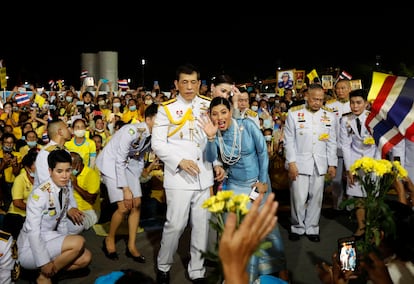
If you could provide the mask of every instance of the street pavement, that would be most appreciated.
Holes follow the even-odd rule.
[[[309,241],[305,236],[298,241],[288,241],[290,211],[288,197],[285,192],[276,192],[280,205],[278,213],[279,224],[285,247],[288,269],[290,273],[290,282],[296,284],[311,284],[320,283],[316,271],[316,265],[323,261],[331,264],[331,257],[337,246],[337,238],[352,235],[356,225],[347,212],[337,216],[332,216],[329,199],[325,199],[320,222],[320,234],[321,242],[317,243]],[[90,267],[90,273],[86,276],[61,280],[57,283],[70,283],[93,284],[98,276],[104,275],[114,271],[126,269],[135,269],[146,273],[155,279],[156,274],[155,264],[161,238],[162,226],[162,217],[142,219],[141,226],[145,230],[137,235],[137,248],[146,258],[146,264],[137,263],[125,256],[126,245],[124,236],[120,236],[119,240],[116,244],[119,260],[115,261],[106,258],[101,249],[104,236],[97,236],[93,228],[81,234],[86,238],[86,246],[93,254],[93,259]],[[191,283],[186,274],[186,267],[189,257],[188,241],[190,231],[189,227],[184,233],[180,241],[179,247],[174,259],[175,261],[170,274],[172,284],[182,284]],[[16,284],[31,283],[24,275]],[[212,268],[208,268],[208,273],[212,272]]]

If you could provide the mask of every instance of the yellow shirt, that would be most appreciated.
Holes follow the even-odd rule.
[[[99,197],[100,189],[100,176],[97,171],[86,166],[85,165],[83,169],[79,175],[75,178],[77,178],[77,182],[80,187],[91,194],[98,194],[94,204],[92,205],[83,199],[81,195],[74,189],[73,190],[75,199],[78,205],[78,209],[82,211],[87,210],[91,210],[100,211],[100,195]]]
[[[94,141],[88,138],[84,137],[84,141],[80,144],[76,144],[75,140],[75,136],[70,141],[66,142],[64,146],[66,147],[68,151],[72,152],[76,152],[79,153],[83,160],[84,165],[90,166],[90,158],[96,158],[96,145]],[[87,135],[89,134],[84,134]]]
[[[15,179],[12,188],[12,198],[13,200],[17,200],[22,199],[25,204],[27,200],[27,199],[31,192],[33,187],[33,185],[29,179],[26,170],[23,168],[19,174]],[[8,213],[11,213],[20,215],[24,217],[26,216],[26,211],[14,206],[13,201],[8,209]]]
[[[13,183],[15,179],[15,177],[13,173],[13,169],[11,165],[10,166],[4,169],[4,175],[5,181],[9,183]],[[18,152],[14,152],[13,150],[12,154],[16,157],[17,157],[17,162],[20,164],[22,160],[22,155]],[[3,149],[0,149],[0,159],[3,159],[4,155]]]

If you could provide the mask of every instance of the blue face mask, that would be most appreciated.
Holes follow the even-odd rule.
[[[27,145],[31,148],[36,147],[37,143],[36,141],[27,141]]]
[[[72,175],[77,176],[79,173],[79,171],[75,169],[72,170]]]
[[[130,106],[129,109],[131,111],[135,111],[136,110],[136,106],[134,105],[132,106]]]

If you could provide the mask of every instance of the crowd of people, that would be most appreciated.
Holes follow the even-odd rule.
[[[37,283],[50,283],[66,271],[86,269],[93,258],[81,233],[100,221],[106,203],[115,205],[109,219],[109,234],[103,239],[102,250],[105,257],[117,262],[116,234],[121,222],[126,219],[128,224],[128,238],[124,254],[140,264],[147,261],[137,247],[136,234],[140,221],[144,182],[151,178],[153,171],[161,171],[166,212],[159,252],[156,259],[156,283],[170,283],[170,272],[181,237],[187,225],[191,226],[189,261],[187,269],[189,279],[194,283],[207,283],[206,263],[203,254],[212,242],[218,242],[226,283],[256,283],[262,276],[271,276],[286,284],[290,278],[280,230],[275,218],[277,205],[273,190],[289,190],[291,221],[288,240],[295,242],[305,235],[311,242],[321,242],[319,223],[327,179],[331,181],[334,210],[341,211],[340,202],[349,197],[364,198],[364,191],[349,171],[353,162],[363,156],[380,157],[375,145],[366,141],[373,136],[364,124],[370,109],[366,90],[352,90],[349,79],[338,79],[330,93],[317,81],[296,90],[292,84],[277,87],[276,95],[268,96],[253,88],[239,87],[228,74],[218,74],[209,85],[201,80],[201,74],[195,66],[188,64],[177,67],[174,90],[168,98],[156,85],[150,93],[142,89],[113,91],[111,82],[100,80],[93,88],[82,86],[79,92],[72,88],[48,93],[37,93],[32,85],[33,96],[24,105],[17,101],[18,87],[14,88],[3,104],[0,116],[1,145],[0,156],[0,199],[4,217],[0,229],[8,249],[10,238],[17,246],[18,262],[25,269],[37,270]],[[239,229],[235,230],[233,214],[227,215],[225,233],[218,239],[209,224],[210,213],[200,205],[211,196],[226,189],[251,196],[250,210]],[[392,159],[401,161],[409,173],[408,178],[395,184],[400,202],[411,206],[413,162],[410,157],[411,141],[403,140],[392,153]],[[360,206],[354,208],[357,228],[353,236],[360,237],[364,234],[365,209]],[[254,255],[258,243],[270,242],[271,246]],[[251,236],[251,225],[262,229],[256,237]],[[326,264],[320,270],[331,270]],[[240,242],[244,237],[251,242]]]

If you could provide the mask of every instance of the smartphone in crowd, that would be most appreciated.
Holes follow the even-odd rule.
[[[358,255],[355,237],[351,236],[352,237],[345,237],[339,238],[337,242],[338,250],[339,261],[340,261],[341,270],[346,271],[359,271],[358,267],[359,263],[358,259]]]

